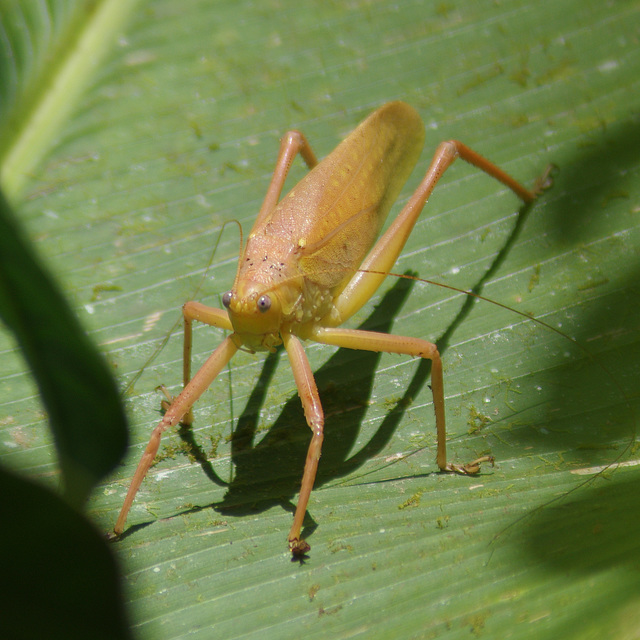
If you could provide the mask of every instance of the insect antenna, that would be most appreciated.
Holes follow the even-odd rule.
[[[155,360],[164,349],[172,336],[178,331],[183,321],[183,316],[179,312],[175,321],[163,338],[156,346],[153,351],[137,372],[127,384],[122,393],[123,397],[127,397],[144,372]],[[240,236],[240,251],[242,248],[242,228],[240,224],[237,220],[227,220],[219,228],[215,242],[203,273],[192,293],[188,299],[192,300],[197,299],[212,266],[223,233],[226,227],[231,224],[236,224],[239,230]]]

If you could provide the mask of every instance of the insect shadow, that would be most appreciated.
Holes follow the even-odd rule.
[[[229,483],[220,478],[202,448],[196,443],[191,429],[182,429],[179,434],[210,480],[228,489],[222,501],[211,504],[216,510],[239,516],[280,505],[288,511],[295,512],[295,505],[290,501],[299,490],[301,470],[304,466],[310,434],[297,394],[288,400],[277,419],[258,443],[254,444],[259,428],[260,410],[264,403],[268,386],[276,370],[281,350],[267,355],[260,374],[232,436],[231,445],[231,458],[235,471],[233,480]],[[350,473],[382,450],[389,441],[410,401],[428,379],[431,363],[422,361],[403,397],[387,415],[369,442],[353,456],[347,457],[356,441],[368,407],[380,353],[339,349],[326,363],[314,372],[326,417],[322,460],[315,483],[316,488],[329,481]],[[389,332],[395,315],[413,287],[413,281],[399,279],[359,329]],[[305,536],[314,527],[307,512]]]
[[[180,429],[180,436],[209,479],[216,484],[228,488],[222,501],[201,507],[194,507],[181,512],[185,514],[211,507],[228,515],[241,516],[279,506],[293,513],[295,505],[290,501],[299,490],[301,470],[304,466],[310,435],[297,394],[285,404],[280,415],[263,438],[254,445],[259,426],[259,414],[265,400],[267,388],[275,372],[280,355],[279,351],[267,355],[257,382],[233,433],[231,444],[231,459],[236,474],[231,482],[221,479],[205,452],[195,440],[192,429]],[[339,349],[314,375],[319,389],[326,417],[324,445],[315,487],[352,473],[383,450],[390,440],[412,399],[417,395],[429,378],[431,361],[420,359],[412,378],[403,395],[389,411],[369,441],[350,457],[369,403],[380,353]],[[415,284],[409,279],[398,279],[369,317],[358,329],[388,332],[399,309]],[[485,284],[501,266],[521,231],[532,205],[525,205],[520,208],[514,225],[492,262],[470,290],[479,295]],[[454,333],[470,312],[476,299],[466,296],[459,310],[437,342],[441,353],[446,351]],[[307,536],[317,527],[307,511],[303,536]]]

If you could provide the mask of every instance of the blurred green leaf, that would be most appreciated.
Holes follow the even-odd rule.
[[[10,201],[18,194],[76,104],[79,97],[107,51],[115,42],[115,35],[124,23],[136,0],[45,0],[36,3],[23,0],[4,0],[0,5],[0,82],[3,88],[3,99],[0,103],[0,180]]]
[[[73,504],[81,507],[97,482],[110,472],[121,458],[127,446],[127,425],[116,384],[103,359],[90,341],[55,284],[41,266],[32,249],[15,226],[10,209],[0,192],[0,316],[14,336],[36,380],[49,419],[60,461],[65,496]]]
[[[630,445],[636,425],[640,353],[638,277],[640,248],[637,103],[640,63],[635,2],[465,2],[221,2],[157,0],[140,5],[117,48],[95,76],[85,97],[73,100],[73,115],[22,192],[21,220],[117,371],[128,398],[134,441],[125,465],[91,498],[91,513],[106,531],[112,527],[139,456],[158,417],[157,384],[179,390],[182,339],[176,334],[151,364],[146,363],[179,317],[180,306],[202,285],[198,299],[215,307],[233,279],[239,239],[232,225],[225,229],[205,283],[201,279],[223,222],[237,218],[247,233],[259,208],[283,131],[301,128],[321,157],[375,107],[391,99],[404,99],[419,109],[429,130],[427,147],[398,204],[415,188],[439,140],[459,138],[530,185],[551,161],[560,168],[554,186],[523,220],[512,195],[471,168],[457,165],[442,180],[395,269],[466,288],[482,283],[484,295],[541,318],[584,344],[592,357],[562,337],[502,309],[433,287],[388,282],[352,322],[438,341],[444,354],[451,457],[462,461],[491,449],[499,464],[475,480],[435,475],[432,407],[426,367],[404,359],[308,346],[328,419],[319,482],[309,507],[310,559],[302,566],[288,562],[286,538],[309,437],[285,358],[240,355],[198,403],[193,437],[200,463],[185,455],[187,435],[167,434],[161,460],[144,483],[130,516],[131,531],[116,547],[125,567],[127,596],[140,638],[365,637],[372,638],[485,637],[632,637],[637,634],[635,503],[632,488],[639,476]],[[33,390],[9,340],[2,348],[0,462],[49,483],[57,472]],[[196,364],[220,342],[219,332],[198,327],[195,337]],[[616,460],[629,463],[601,479],[594,471]],[[291,183],[304,174],[302,162],[295,162]]]
[[[24,358],[18,366],[28,365],[37,385],[54,438],[52,446],[40,412],[38,436],[48,441],[48,459],[58,461],[66,503],[48,490],[0,468],[0,496],[6,524],[0,533],[1,585],[3,596],[2,635],[8,638],[62,637],[67,638],[131,638],[123,604],[121,578],[106,540],[71,505],[81,508],[97,482],[114,468],[127,446],[127,426],[120,395],[102,354],[98,352],[59,289],[24,236],[0,190],[0,315]],[[25,176],[45,150],[83,82],[79,75],[60,81],[75,26],[78,33],[78,16],[71,16],[71,3],[7,3],[0,5],[0,78],[4,93],[0,102],[0,172],[3,184],[15,198]],[[3,390],[11,397],[14,391],[10,373]],[[10,410],[0,417],[4,427],[12,421]],[[50,99],[57,94],[58,106]]]
[[[0,469],[1,504],[8,524],[0,529],[0,553],[2,557],[2,570],[0,574],[0,589],[2,593],[2,635],[13,640],[38,638],[101,639],[131,639],[123,604],[121,578],[103,536],[83,517],[57,496],[46,489]]]

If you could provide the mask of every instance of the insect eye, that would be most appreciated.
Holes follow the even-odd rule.
[[[268,295],[263,295],[257,300],[257,304],[258,308],[261,312],[265,312],[270,309],[271,305],[271,301]]]
[[[232,297],[232,291],[228,291],[223,294],[222,299],[223,306],[226,308],[229,308]]]

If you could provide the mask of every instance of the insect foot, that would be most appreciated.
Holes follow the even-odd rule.
[[[496,459],[492,456],[483,456],[471,462],[461,466],[454,463],[448,463],[444,471],[456,473],[462,475],[477,475],[481,470],[481,464],[485,462],[489,462],[493,468]]]
[[[303,557],[311,548],[309,544],[303,539],[296,538],[289,540],[289,547],[293,557],[293,559],[299,559]]]

